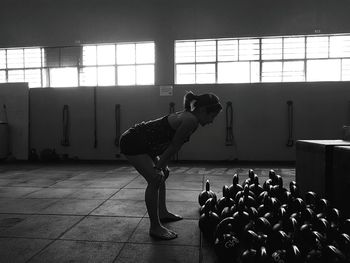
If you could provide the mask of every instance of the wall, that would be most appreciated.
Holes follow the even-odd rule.
[[[287,101],[291,99],[294,103],[294,139],[339,139],[341,135],[341,128],[347,122],[350,91],[348,84],[327,82],[328,83],[314,83],[276,84],[204,85],[200,87],[193,85],[174,86],[174,95],[170,97],[160,97],[158,86],[133,87],[103,87],[97,88],[97,130],[98,146],[94,149],[94,123],[93,88],[41,89],[30,89],[31,127],[31,146],[39,150],[46,148],[55,148],[59,154],[67,154],[71,157],[76,156],[82,159],[114,159],[119,150],[114,144],[115,136],[115,123],[114,110],[115,104],[121,104],[121,131],[124,131],[135,123],[159,117],[169,112],[169,102],[175,102],[175,110],[181,110],[183,96],[188,89],[196,93],[215,92],[221,99],[224,106],[227,101],[232,101],[234,111],[233,128],[237,146],[225,146],[226,131],[225,108],[212,125],[200,128],[193,134],[190,142],[186,143],[180,152],[179,159],[186,160],[232,160],[236,158],[240,160],[272,160],[289,161],[295,159],[295,147],[289,148],[285,145],[288,137],[287,114]],[[64,103],[69,105],[71,122],[70,137],[71,146],[65,147],[60,145],[63,135],[62,112]]]
[[[222,0],[216,1],[206,0],[63,0],[58,1],[48,0],[2,0],[0,12],[0,47],[33,46],[55,46],[110,42],[156,40],[156,69],[155,86],[143,87],[102,87],[97,90],[98,120],[98,147],[94,149],[93,102],[93,88],[57,89],[30,89],[31,125],[30,146],[39,150],[46,148],[56,148],[59,153],[64,153],[84,159],[113,159],[118,150],[113,144],[115,138],[114,105],[120,102],[122,113],[122,131],[136,122],[159,116],[167,113],[169,101],[174,101],[179,111],[185,89],[200,93],[211,91],[218,93],[224,104],[229,100],[234,102],[234,130],[238,148],[224,146],[225,136],[225,113],[221,114],[213,126],[199,129],[189,144],[185,145],[180,154],[181,159],[224,160],[238,158],[242,160],[294,160],[294,148],[285,147],[287,136],[286,100],[293,99],[295,107],[295,139],[326,139],[339,138],[341,127],[349,117],[348,108],[349,92],[348,83],[292,83],[270,84],[204,85],[174,86],[174,97],[159,97],[159,85],[173,84],[174,74],[173,46],[174,40],[181,39],[301,34],[350,32],[350,2],[346,0],[329,1],[325,0],[300,0],[292,1],[270,0]],[[71,115],[71,147],[64,147],[59,144],[62,138],[62,109],[64,104],[69,104]]]
[[[8,126],[8,142],[9,153],[11,157],[22,160],[26,160],[28,158],[29,128],[29,91],[27,83],[7,83],[5,84],[0,84],[0,121],[6,122],[7,120]],[[3,105],[6,105],[6,114],[4,108],[3,110]]]
[[[0,12],[0,47],[13,46],[44,46],[73,45],[81,43],[101,43],[106,42],[168,39],[168,40],[192,38],[202,38],[294,34],[314,34],[316,29],[323,33],[335,33],[350,32],[350,25],[349,21],[350,5],[348,0],[331,1],[327,0],[298,0],[292,1],[270,0],[220,0],[216,1],[208,0],[68,0],[55,1],[51,0],[2,0]]]

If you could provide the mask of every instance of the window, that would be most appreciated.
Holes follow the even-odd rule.
[[[138,43],[125,43],[77,46],[72,47],[22,48],[18,48],[0,49],[0,83],[13,82],[28,82],[30,88],[37,87],[66,87],[89,86],[139,85],[150,85],[154,84],[155,47],[154,42],[142,42]]]
[[[262,60],[281,60],[282,58],[283,51],[282,48],[282,38],[263,38],[262,41]]]
[[[258,63],[260,56],[259,44],[260,45],[259,39],[220,39],[218,40],[208,40],[178,41],[175,42],[175,72],[176,78],[175,82],[178,84],[213,83],[232,83],[259,82],[260,63]]]
[[[307,37],[306,40],[306,54],[307,58],[327,58],[329,53],[328,45],[329,37],[325,36],[321,36],[323,37]]]
[[[74,87],[78,86],[78,75],[77,68],[71,67],[63,67],[61,68],[52,68],[49,70],[50,78],[50,86],[53,87]]]
[[[350,35],[346,35],[348,36],[330,36],[330,57],[335,58],[349,58],[350,56]]]
[[[250,61],[259,60],[260,55],[259,40],[260,39],[240,39],[239,42],[239,60],[241,61],[245,60],[246,62],[247,60]]]
[[[242,83],[265,82],[293,82],[316,81],[350,81],[350,34],[342,34],[340,35],[282,36],[275,36],[259,38],[246,38],[199,40],[183,40],[175,41],[175,82],[179,84],[210,83]]]
[[[6,82],[6,71],[4,70],[0,70],[0,83],[2,83]]]
[[[15,68],[23,68],[24,66],[24,50],[22,49],[11,49],[7,51],[6,61],[7,67],[8,68],[14,69]]]
[[[41,52],[41,48],[16,48],[12,49],[0,49],[0,83],[13,82],[28,82],[30,87],[36,87],[41,86],[42,81],[41,78],[41,59],[42,57]]]
[[[304,61],[296,60],[294,61],[287,61],[283,62],[283,72],[282,79],[283,77],[283,82],[294,82],[298,81],[300,82],[305,81],[305,74],[304,76],[305,69],[305,65]]]
[[[345,81],[349,81],[350,79],[350,59],[343,59],[342,62],[342,66],[341,64],[342,71],[341,76],[342,74],[342,80]]]
[[[0,70],[2,69],[6,69],[6,63],[7,65],[6,60],[6,50],[0,50]]]
[[[335,81],[340,80],[341,74],[340,60],[336,59],[324,59],[320,60],[313,60],[307,61],[307,80],[310,81]]]
[[[304,59],[305,57],[305,37],[286,37],[284,38],[283,39],[283,58],[286,59]]]
[[[80,70],[80,85],[87,86],[133,85],[150,85],[154,84],[155,47],[153,42],[147,42],[143,43],[122,43],[103,45],[91,45],[83,46],[83,64]]]

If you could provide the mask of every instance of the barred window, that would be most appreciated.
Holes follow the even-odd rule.
[[[50,86],[53,87],[74,87],[78,86],[78,75],[77,68],[73,67],[63,67],[61,68],[50,68],[49,72],[50,74]]]
[[[2,69],[6,69],[6,50],[0,50],[0,70]]]
[[[341,67],[342,69],[342,81],[349,81],[350,79],[350,59],[344,59],[343,58]]]
[[[6,81],[6,71],[4,70],[0,70],[0,83],[5,83]]]
[[[306,51],[307,58],[328,58],[329,52],[329,37],[327,36],[316,37],[312,36],[313,37],[307,37],[306,40],[307,40],[306,45],[307,50]]]
[[[242,61],[250,61],[259,60],[260,58],[260,50],[259,46],[260,44],[259,39],[254,38],[252,39],[240,39],[239,42],[239,60]]]
[[[89,86],[139,85],[150,85],[154,84],[155,47],[154,42],[138,42],[136,43],[125,43],[77,46],[67,47],[16,48],[0,49],[0,82],[4,83],[9,82],[28,82],[30,88],[37,87],[66,87]]]
[[[310,81],[336,81],[340,80],[341,76],[341,61],[337,59],[322,59],[318,60],[311,60],[307,61],[307,80]]]
[[[282,53],[283,55],[282,46],[282,38],[263,38],[262,41],[262,60],[278,60],[282,59]]]
[[[350,35],[342,36],[344,35],[340,36],[330,36],[330,57],[335,58],[349,58],[350,56]]]
[[[286,59],[304,59],[305,57],[305,37],[286,37],[284,38],[283,39],[283,58]]]
[[[191,40],[175,40],[175,83],[179,84],[210,83],[242,83],[265,82],[294,82],[317,81],[348,81],[350,77],[350,34],[341,34],[337,35],[275,36],[256,38],[258,37],[246,38]]]

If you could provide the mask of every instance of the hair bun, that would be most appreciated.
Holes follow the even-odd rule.
[[[198,99],[198,95],[197,97],[192,91],[187,91],[187,92],[184,97],[184,107],[186,111],[190,111],[191,109],[191,105],[193,101]]]

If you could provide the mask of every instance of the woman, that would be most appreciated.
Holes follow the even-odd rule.
[[[161,223],[165,222],[181,220],[181,216],[172,213],[167,210],[165,200],[165,181],[169,175],[169,170],[167,165],[172,156],[179,151],[183,144],[188,141],[190,137],[199,125],[204,126],[213,122],[218,113],[223,109],[217,96],[211,93],[203,94],[198,96],[191,92],[187,92],[184,97],[184,110],[153,120],[137,124],[122,134],[120,141],[120,146],[121,152],[135,168],[146,180],[148,184],[145,193],[145,200],[148,213],[150,220],[150,227],[149,234],[154,237],[161,239],[168,240],[176,238],[177,234],[173,231],[164,227]]]

